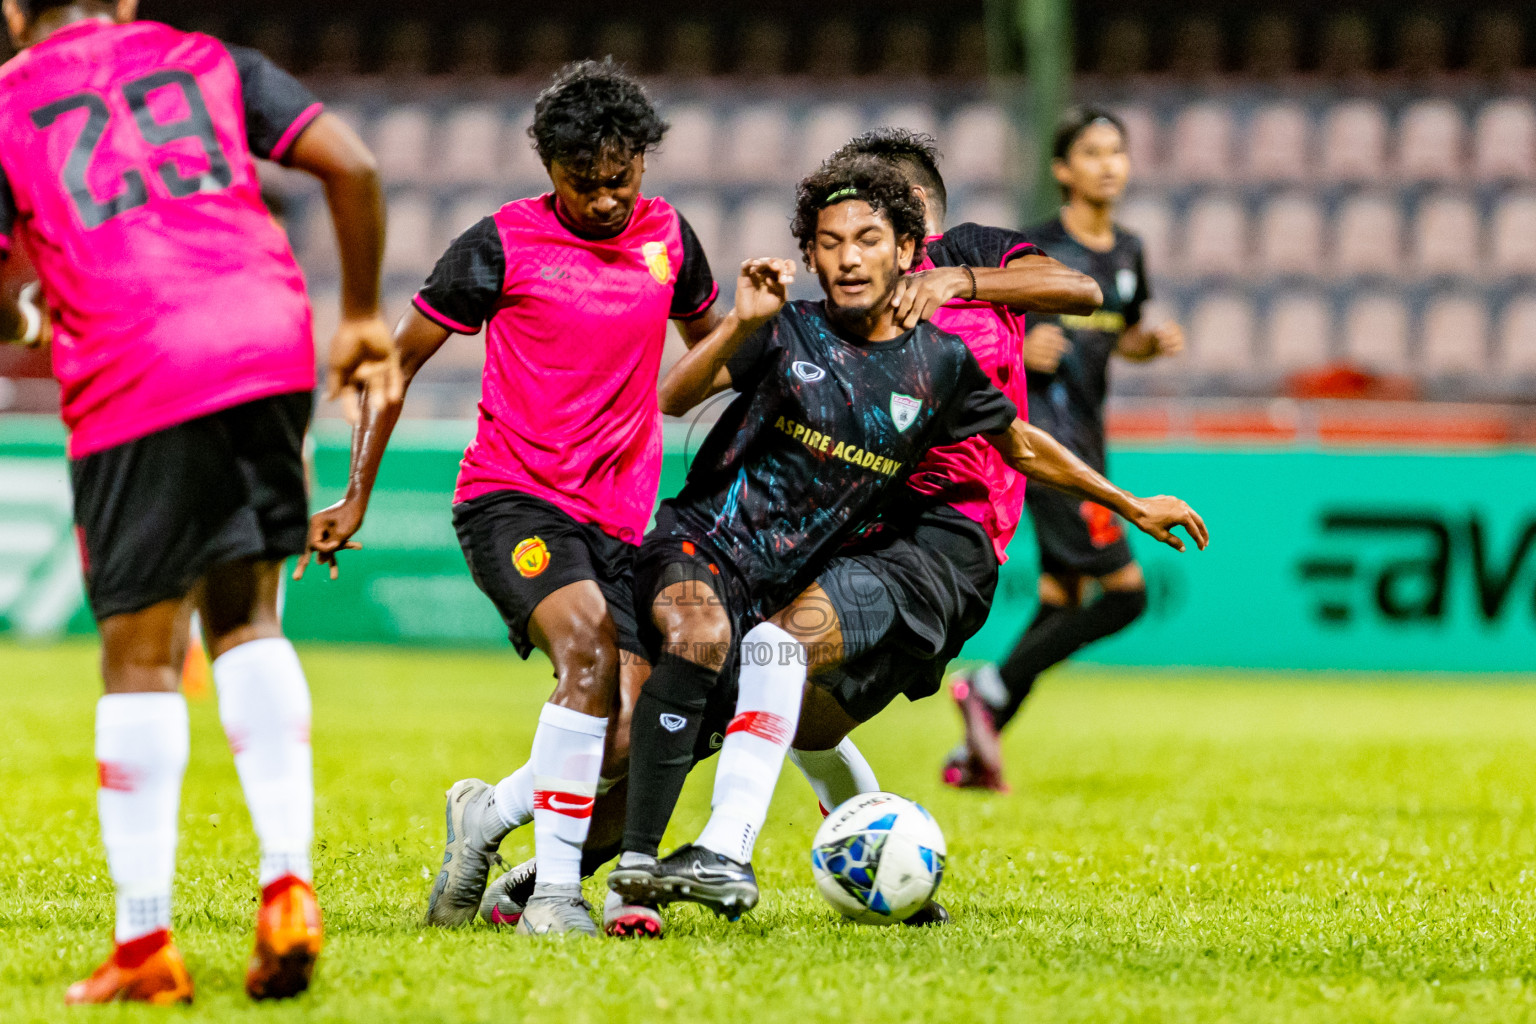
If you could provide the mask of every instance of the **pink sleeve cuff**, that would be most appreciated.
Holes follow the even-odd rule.
[[[8,254],[12,247],[12,241],[9,235],[0,234],[0,253]]]
[[[719,282],[714,282],[710,294],[699,307],[690,312],[682,314],[673,314],[671,319],[690,320],[702,315],[712,307],[719,294]]]
[[[1031,253],[1039,253],[1040,249],[1032,243],[1025,242],[1015,246],[1004,254],[999,265],[1005,268],[1012,260]]]
[[[316,102],[302,112],[282,135],[271,153],[270,159],[274,161],[281,161],[301,133],[324,111],[323,103]]]
[[[438,312],[427,303],[419,293],[413,299],[413,305],[426,317],[448,330],[467,335],[474,335],[479,333],[479,328],[466,325],[459,322]]]

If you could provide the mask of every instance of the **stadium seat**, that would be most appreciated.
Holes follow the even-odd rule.
[[[1282,294],[1274,300],[1265,319],[1267,328],[1266,349],[1267,364],[1273,369],[1282,372],[1290,372],[1322,366],[1330,360],[1333,325],[1332,312],[1326,300],[1312,292]]]
[[[939,120],[931,105],[924,103],[904,103],[881,108],[875,114],[873,123],[877,126],[894,126],[928,134],[938,137],[940,130]],[[943,150],[942,139],[940,149]]]
[[[433,204],[426,195],[419,193],[403,193],[389,197],[389,227],[384,258],[384,270],[386,274],[397,274],[423,278],[430,272],[440,252],[436,250],[437,234]]]
[[[902,18],[891,21],[884,32],[877,67],[878,73],[894,78],[926,78],[933,71],[933,47],[929,29],[919,20]]]
[[[676,23],[668,29],[664,51],[662,70],[664,74],[675,77],[703,77],[714,73],[718,49],[712,27],[707,22],[688,20]]]
[[[1485,10],[1478,15],[1473,23],[1469,48],[1469,67],[1474,73],[1489,79],[1503,79],[1520,67],[1524,40],[1524,32],[1520,18],[1511,10]]]
[[[951,224],[970,222],[988,226],[1017,227],[1022,224],[1016,204],[1011,197],[1005,194],[972,191],[956,204],[953,214],[948,218]]]
[[[1237,200],[1223,196],[1200,198],[1192,206],[1185,220],[1183,269],[1189,274],[1230,276],[1243,273],[1247,264],[1248,235],[1245,210]]]
[[[751,77],[781,75],[787,71],[790,36],[786,27],[780,20],[756,19],[745,23],[738,41],[738,63],[735,70],[737,74]]]
[[[1261,216],[1258,233],[1258,257],[1260,269],[1269,274],[1321,274],[1324,230],[1323,212],[1318,203],[1305,194],[1291,194],[1277,197],[1266,205]]]
[[[802,147],[796,158],[795,167],[806,174],[861,131],[871,127],[858,107],[849,103],[823,103],[810,109],[799,131]],[[951,177],[947,161],[944,167],[946,181]]]
[[[1276,79],[1293,75],[1297,69],[1298,49],[1298,31],[1295,18],[1287,12],[1269,12],[1258,15],[1250,24],[1245,37],[1243,67],[1248,76]]]
[[[341,76],[358,74],[361,70],[361,35],[357,23],[349,18],[330,22],[318,32],[313,73],[320,75],[330,75]]]
[[[283,18],[266,18],[258,22],[253,28],[250,35],[250,45],[265,55],[280,67],[296,72],[301,70],[296,63],[296,52],[292,19]],[[343,73],[358,71],[355,65]]]
[[[1405,15],[1398,24],[1394,42],[1394,69],[1413,80],[1441,73],[1445,70],[1447,43],[1444,23],[1435,15],[1426,11],[1416,11]]]
[[[1003,110],[995,104],[973,104],[958,109],[951,118],[940,142],[943,159],[942,170],[946,180],[962,184],[976,182],[996,184],[1009,180],[1021,166],[1015,129]]]
[[[1154,279],[1161,274],[1179,276],[1182,272],[1175,258],[1172,245],[1173,217],[1166,202],[1150,196],[1140,196],[1129,200],[1120,207],[1118,221],[1141,238],[1148,272]]]
[[[1197,372],[1222,375],[1243,373],[1253,368],[1253,351],[1256,323],[1252,303],[1243,295],[1219,292],[1202,299],[1191,315],[1189,327],[1190,364]]]
[[[525,32],[513,33],[513,42],[518,48],[514,62],[516,70],[528,75],[541,78],[549,75],[573,57],[572,33],[569,26],[562,22],[553,20],[540,20]]]
[[[482,184],[497,181],[502,173],[503,131],[502,108],[497,105],[476,103],[458,106],[446,120],[435,166],[435,176],[446,183],[465,184]]]
[[[1484,371],[1487,355],[1488,315],[1486,302],[1480,298],[1461,294],[1452,294],[1435,298],[1427,308],[1424,319],[1423,346],[1420,362],[1424,370],[1433,375],[1468,375]]]
[[[1225,39],[1220,24],[1214,17],[1202,13],[1184,18],[1175,29],[1169,63],[1169,72],[1181,78],[1194,80],[1208,79],[1221,74],[1223,67]]]
[[[864,36],[850,19],[845,17],[832,17],[817,26],[809,41],[807,61],[801,71],[820,80],[836,80],[850,78],[860,73],[864,55]]]
[[[647,179],[654,175],[657,182],[692,182],[706,179],[714,173],[716,133],[714,108],[704,102],[691,102],[663,109],[662,113],[671,126],[659,150],[647,156]]]
[[[1335,271],[1345,275],[1391,275],[1398,271],[1401,261],[1401,210],[1396,200],[1364,194],[1347,200],[1337,215],[1337,234],[1334,241]]]
[[[1133,16],[1120,16],[1109,21],[1097,37],[1098,54],[1095,69],[1098,74],[1108,77],[1121,78],[1142,73],[1148,68],[1149,40],[1144,20]]]
[[[424,108],[413,105],[391,107],[378,121],[373,132],[374,146],[382,177],[386,183],[414,183],[425,179],[429,165],[428,152],[431,139],[431,118]]]
[[[645,31],[640,25],[629,21],[614,21],[603,24],[596,34],[594,56],[598,59],[610,56],[617,62],[641,74],[649,69],[649,49],[646,44]]]
[[[1486,181],[1536,178],[1536,110],[1529,101],[1511,97],[1489,102],[1478,114],[1474,137],[1472,166],[1477,179]]]
[[[1467,276],[1474,276],[1482,270],[1481,224],[1478,211],[1470,200],[1457,195],[1439,195],[1425,200],[1419,206],[1411,240],[1412,261],[1415,269],[1422,273]]]
[[[720,262],[724,254],[721,246],[724,223],[724,217],[720,201],[711,193],[704,193],[669,196],[674,205],[692,228],[710,262],[711,269],[728,302],[734,293],[733,283],[738,267],[734,264]]]
[[[1374,41],[1371,23],[1359,12],[1345,11],[1334,16],[1324,28],[1320,69],[1325,75],[1343,78],[1358,76],[1371,70],[1374,59]]]
[[[722,267],[734,267],[746,258],[767,257],[798,258],[797,245],[790,233],[790,209],[780,196],[773,194],[752,198],[734,211],[727,223],[736,227],[736,238],[721,238],[722,248],[730,255],[722,263]]]
[[[1498,357],[1498,368],[1502,373],[1529,378],[1536,377],[1536,294],[1522,294],[1511,300],[1504,310],[1500,332],[1500,341]]]
[[[1356,297],[1350,305],[1345,321],[1345,353],[1352,362],[1374,372],[1401,374],[1409,369],[1408,353],[1409,317],[1407,307],[1396,296],[1380,293],[1366,293]]]
[[[1388,128],[1384,113],[1376,103],[1366,100],[1340,102],[1330,110],[1324,119],[1321,159],[1323,175],[1328,181],[1378,182],[1386,172],[1385,149]]]
[[[1176,180],[1203,183],[1229,180],[1231,173],[1232,138],[1234,129],[1231,111],[1224,102],[1197,102],[1182,109],[1175,119],[1168,171],[1170,177]]]
[[[383,61],[380,69],[386,76],[419,76],[427,73],[431,68],[433,53],[432,26],[424,21],[413,19],[392,24],[386,33],[383,49]]]
[[[448,66],[453,75],[469,77],[491,76],[499,73],[505,44],[501,27],[494,22],[481,20],[471,20],[462,23],[455,30]]]
[[[1293,182],[1305,179],[1309,171],[1308,145],[1311,128],[1310,118],[1304,108],[1295,103],[1277,103],[1259,109],[1250,120],[1246,165],[1247,177],[1258,181]]]
[[[515,190],[522,190],[523,194],[539,194],[549,189],[548,175],[527,132],[532,122],[532,108],[515,109],[507,120],[504,135],[505,164],[501,173],[502,180],[510,183]]]
[[[721,167],[725,175],[731,179],[756,182],[779,180],[787,173],[785,157],[793,137],[788,111],[782,103],[765,103],[740,108],[732,113],[723,130]]]
[[[1398,133],[1399,141],[1397,171],[1406,181],[1442,181],[1454,179],[1464,171],[1465,127],[1461,112],[1455,104],[1446,99],[1429,99],[1412,104],[1403,113]]]
[[[450,205],[445,214],[437,218],[434,248],[435,256],[440,256],[454,239],[484,218],[493,214],[510,198],[498,192],[485,191],[459,198]]]
[[[1523,275],[1536,274],[1536,192],[1511,194],[1502,201],[1493,215],[1491,233],[1491,267],[1497,273]]]
[[[1157,117],[1150,109],[1140,106],[1127,105],[1114,107],[1114,112],[1125,126],[1127,136],[1127,147],[1131,161],[1133,176],[1147,180],[1155,179],[1161,170],[1158,160],[1158,148],[1159,142]]]

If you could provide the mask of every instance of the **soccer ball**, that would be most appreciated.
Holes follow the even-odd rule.
[[[899,923],[923,907],[935,893],[942,878],[946,849],[943,833],[931,815],[921,805],[891,793],[879,792],[857,795],[831,812],[817,831],[811,853],[812,867],[818,891],[833,907],[855,922],[881,925]]]

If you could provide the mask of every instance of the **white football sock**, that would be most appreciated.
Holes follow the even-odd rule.
[[[211,667],[218,692],[220,718],[234,754],[235,763],[261,849],[259,884],[263,887],[288,874],[310,882],[314,822],[314,794],[310,738],[311,700],[303,669],[291,642],[282,638],[268,638],[243,643],[217,658]]]
[[[555,885],[579,884],[582,849],[587,837],[602,763],[608,717],[596,717],[548,703],[541,711],[529,761],[533,771],[532,817],[534,822],[538,888]]]
[[[522,826],[533,820],[534,782],[532,762],[525,764],[512,774],[501,780],[494,788],[492,804],[497,816],[508,831]]]
[[[180,792],[189,754],[189,731],[186,702],[179,693],[127,693],[104,695],[97,704],[95,752],[98,764],[98,809],[102,835],[116,892],[116,942],[124,943],[170,926]]]
[[[811,751],[791,750],[789,756],[801,771],[815,793],[824,813],[829,813],[846,801],[860,794],[879,791],[879,784],[871,767],[850,737],[844,737],[837,746],[829,750]]]
[[[791,634],[771,623],[761,623],[745,634],[737,706],[719,755],[710,819],[696,844],[744,864],[750,861],[757,836],[763,826],[782,765],[797,727],[807,673],[804,648]]]

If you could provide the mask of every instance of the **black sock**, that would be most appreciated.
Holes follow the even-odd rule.
[[[629,782],[623,850],[655,856],[693,762],[695,747],[710,691],[718,682],[718,672],[669,653],[661,656],[636,701],[631,722]]]
[[[1009,695],[1009,702],[995,713],[995,722],[999,730],[1016,714],[1042,672],[1067,658],[1087,644],[1112,634],[1126,627],[1144,612],[1147,602],[1145,590],[1107,590],[1092,604],[1076,608],[1066,608],[1042,604],[1041,609],[1006,661],[998,669]]]

